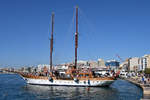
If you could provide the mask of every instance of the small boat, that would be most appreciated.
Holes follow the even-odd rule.
[[[23,73],[19,73],[24,80],[29,84],[40,85],[49,85],[66,86],[108,86],[114,82],[115,78],[116,77],[108,76],[102,76],[104,77],[95,76],[94,72],[90,69],[84,71],[80,69],[80,71],[77,67],[77,57],[78,39],[78,7],[76,7],[76,24],[75,41],[75,64],[72,66],[68,66],[70,67],[66,70],[64,75],[60,75],[58,71],[57,70],[53,70],[52,61],[53,43],[53,35],[54,17],[54,12],[52,15],[52,29],[50,43],[50,70],[47,75],[43,76],[30,74],[30,73],[27,74]]]

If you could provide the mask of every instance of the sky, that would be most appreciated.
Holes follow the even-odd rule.
[[[51,30],[51,13],[54,12],[55,14],[54,29],[54,45],[53,60],[54,64],[58,64],[63,63],[70,62],[74,61],[74,44],[75,22],[75,6],[78,5],[79,7],[79,35],[78,58],[80,60],[97,60],[99,57],[105,60],[114,59],[119,60],[116,55],[117,53],[123,60],[129,57],[140,57],[146,54],[150,54],[150,5],[150,0],[0,0],[0,66],[7,65],[20,65],[27,64],[31,65],[38,64],[49,64],[49,53],[50,43],[49,39]]]

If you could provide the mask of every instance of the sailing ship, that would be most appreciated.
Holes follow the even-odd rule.
[[[95,72],[90,69],[86,70],[87,71],[79,70],[77,67],[77,57],[78,39],[78,7],[76,7],[76,24],[75,41],[75,61],[74,65],[69,67],[66,71],[64,75],[60,75],[58,71],[57,70],[53,70],[52,62],[53,44],[53,35],[54,29],[53,31],[54,25],[54,13],[52,13],[52,28],[50,42],[50,70],[45,76],[35,75],[31,74],[19,73],[24,80],[29,84],[40,85],[48,85],[67,86],[108,86],[114,82],[115,78],[112,76],[106,76],[100,77],[95,75],[94,73]]]

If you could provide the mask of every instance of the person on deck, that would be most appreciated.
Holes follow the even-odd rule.
[[[144,85],[144,77],[142,75],[142,82]]]

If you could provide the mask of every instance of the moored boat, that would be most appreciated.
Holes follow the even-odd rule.
[[[24,73],[20,74],[26,82],[26,83],[36,85],[51,85],[66,86],[108,86],[114,82],[114,78],[112,77],[88,77],[88,74],[78,74],[83,76],[76,78],[59,78],[55,77],[41,76],[22,74]]]
[[[74,66],[70,66],[63,76],[59,75],[59,72],[57,70],[53,70],[52,65],[52,61],[53,43],[53,34],[54,16],[54,12],[52,15],[52,29],[50,43],[51,41],[50,50],[50,71],[45,73],[49,73],[47,75],[43,76],[30,74],[30,73],[27,74],[23,73],[19,73],[24,80],[29,84],[40,85],[50,85],[67,86],[108,86],[114,82],[115,78],[111,76],[106,76],[100,77],[95,75],[95,73],[91,70],[89,69],[85,71],[79,70],[77,67],[77,57],[78,39],[78,7],[76,7],[76,24],[75,41],[75,59]]]

